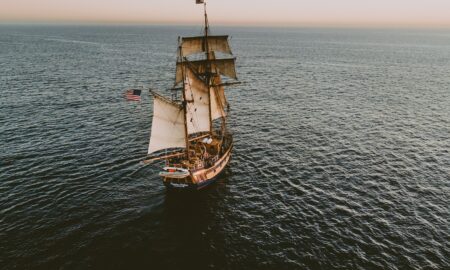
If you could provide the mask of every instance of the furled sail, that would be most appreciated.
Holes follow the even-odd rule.
[[[208,69],[208,65],[210,65],[211,70],[219,74],[233,79],[237,79],[235,64],[235,58],[229,58],[227,59],[219,59],[205,60],[187,61],[179,62],[177,63],[176,78],[176,84],[177,84],[183,81],[183,67],[187,66],[188,67],[194,70],[195,74],[205,74]]]
[[[225,108],[227,107],[227,102],[225,97],[224,88],[224,87],[220,85],[221,81],[220,76],[215,76],[213,79],[213,85],[210,89],[211,93],[210,95],[211,101],[211,110],[212,120],[218,119],[219,118],[226,117],[226,112]]]
[[[156,152],[160,150],[174,148],[186,148],[186,137],[184,123],[184,110],[181,106],[166,99],[154,93],[153,121],[150,140],[148,154]]]
[[[210,51],[220,52],[228,54],[232,54],[228,41],[228,36],[208,36],[207,38],[204,36],[199,36],[195,37],[183,37],[181,42],[182,54],[184,57],[203,52],[207,52],[206,51],[205,45],[208,45],[209,52]],[[205,44],[205,39],[207,39],[208,44]]]
[[[190,68],[185,68],[185,74],[186,108],[186,114],[187,126],[188,134],[194,134],[200,132],[206,132],[210,131],[209,103],[208,89],[204,82],[197,77]]]

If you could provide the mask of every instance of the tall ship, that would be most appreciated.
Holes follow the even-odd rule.
[[[206,3],[201,0],[196,0],[196,4],[204,4],[204,28],[202,36],[179,37],[178,42],[175,82],[174,86],[169,90],[171,94],[169,98],[150,90],[153,97],[153,118],[147,159],[142,162],[146,164],[160,160],[165,160],[165,165],[159,174],[168,188],[201,189],[214,182],[230,161],[233,147],[233,136],[226,126],[230,107],[225,95],[225,87],[241,83],[237,79],[235,64],[236,59],[231,52],[228,35],[211,35],[206,8]]]

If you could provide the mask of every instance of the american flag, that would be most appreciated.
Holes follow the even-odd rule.
[[[124,95],[127,100],[136,101],[140,101],[141,99],[141,94],[142,90],[136,89],[130,89],[126,91]]]

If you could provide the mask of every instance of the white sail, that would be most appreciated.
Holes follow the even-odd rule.
[[[210,131],[209,102],[208,89],[204,82],[195,76],[191,69],[187,68],[185,70],[185,76],[186,106],[186,117],[188,134],[194,134],[200,132],[206,132]]]
[[[188,67],[194,70],[198,74],[204,74],[210,66],[212,72],[216,72],[221,75],[234,79],[237,79],[236,71],[235,66],[235,58],[230,58],[228,59],[221,59],[203,60],[193,61],[179,62],[177,63],[176,78],[176,84],[177,84],[183,81],[183,68]]]
[[[152,127],[148,153],[149,154],[162,150],[172,148],[186,148],[186,137],[184,123],[184,111],[182,107],[158,95],[154,95],[154,107]]]
[[[198,36],[196,37],[183,37],[181,44],[182,52],[182,56],[187,56],[198,53],[206,52],[205,41],[206,37],[202,36]],[[208,42],[208,47],[209,51],[213,51],[225,53],[232,54],[228,41],[228,36],[208,36],[207,40]]]
[[[220,76],[216,76],[213,80],[213,85],[217,85],[210,88],[211,94],[210,93],[211,103],[211,110],[212,120],[218,119],[219,118],[226,117],[226,112],[225,108],[227,107],[227,102],[225,97],[224,88],[223,86],[220,86],[221,82]]]

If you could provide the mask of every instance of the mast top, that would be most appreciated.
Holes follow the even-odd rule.
[[[206,1],[207,0],[196,0],[196,4],[203,4],[204,8],[205,25],[204,30],[204,35],[207,37],[209,33],[209,26],[207,13],[206,4],[207,6]]]
[[[206,6],[206,2],[204,2],[204,8],[205,24],[205,36],[207,37],[209,34],[209,24],[207,12]]]

